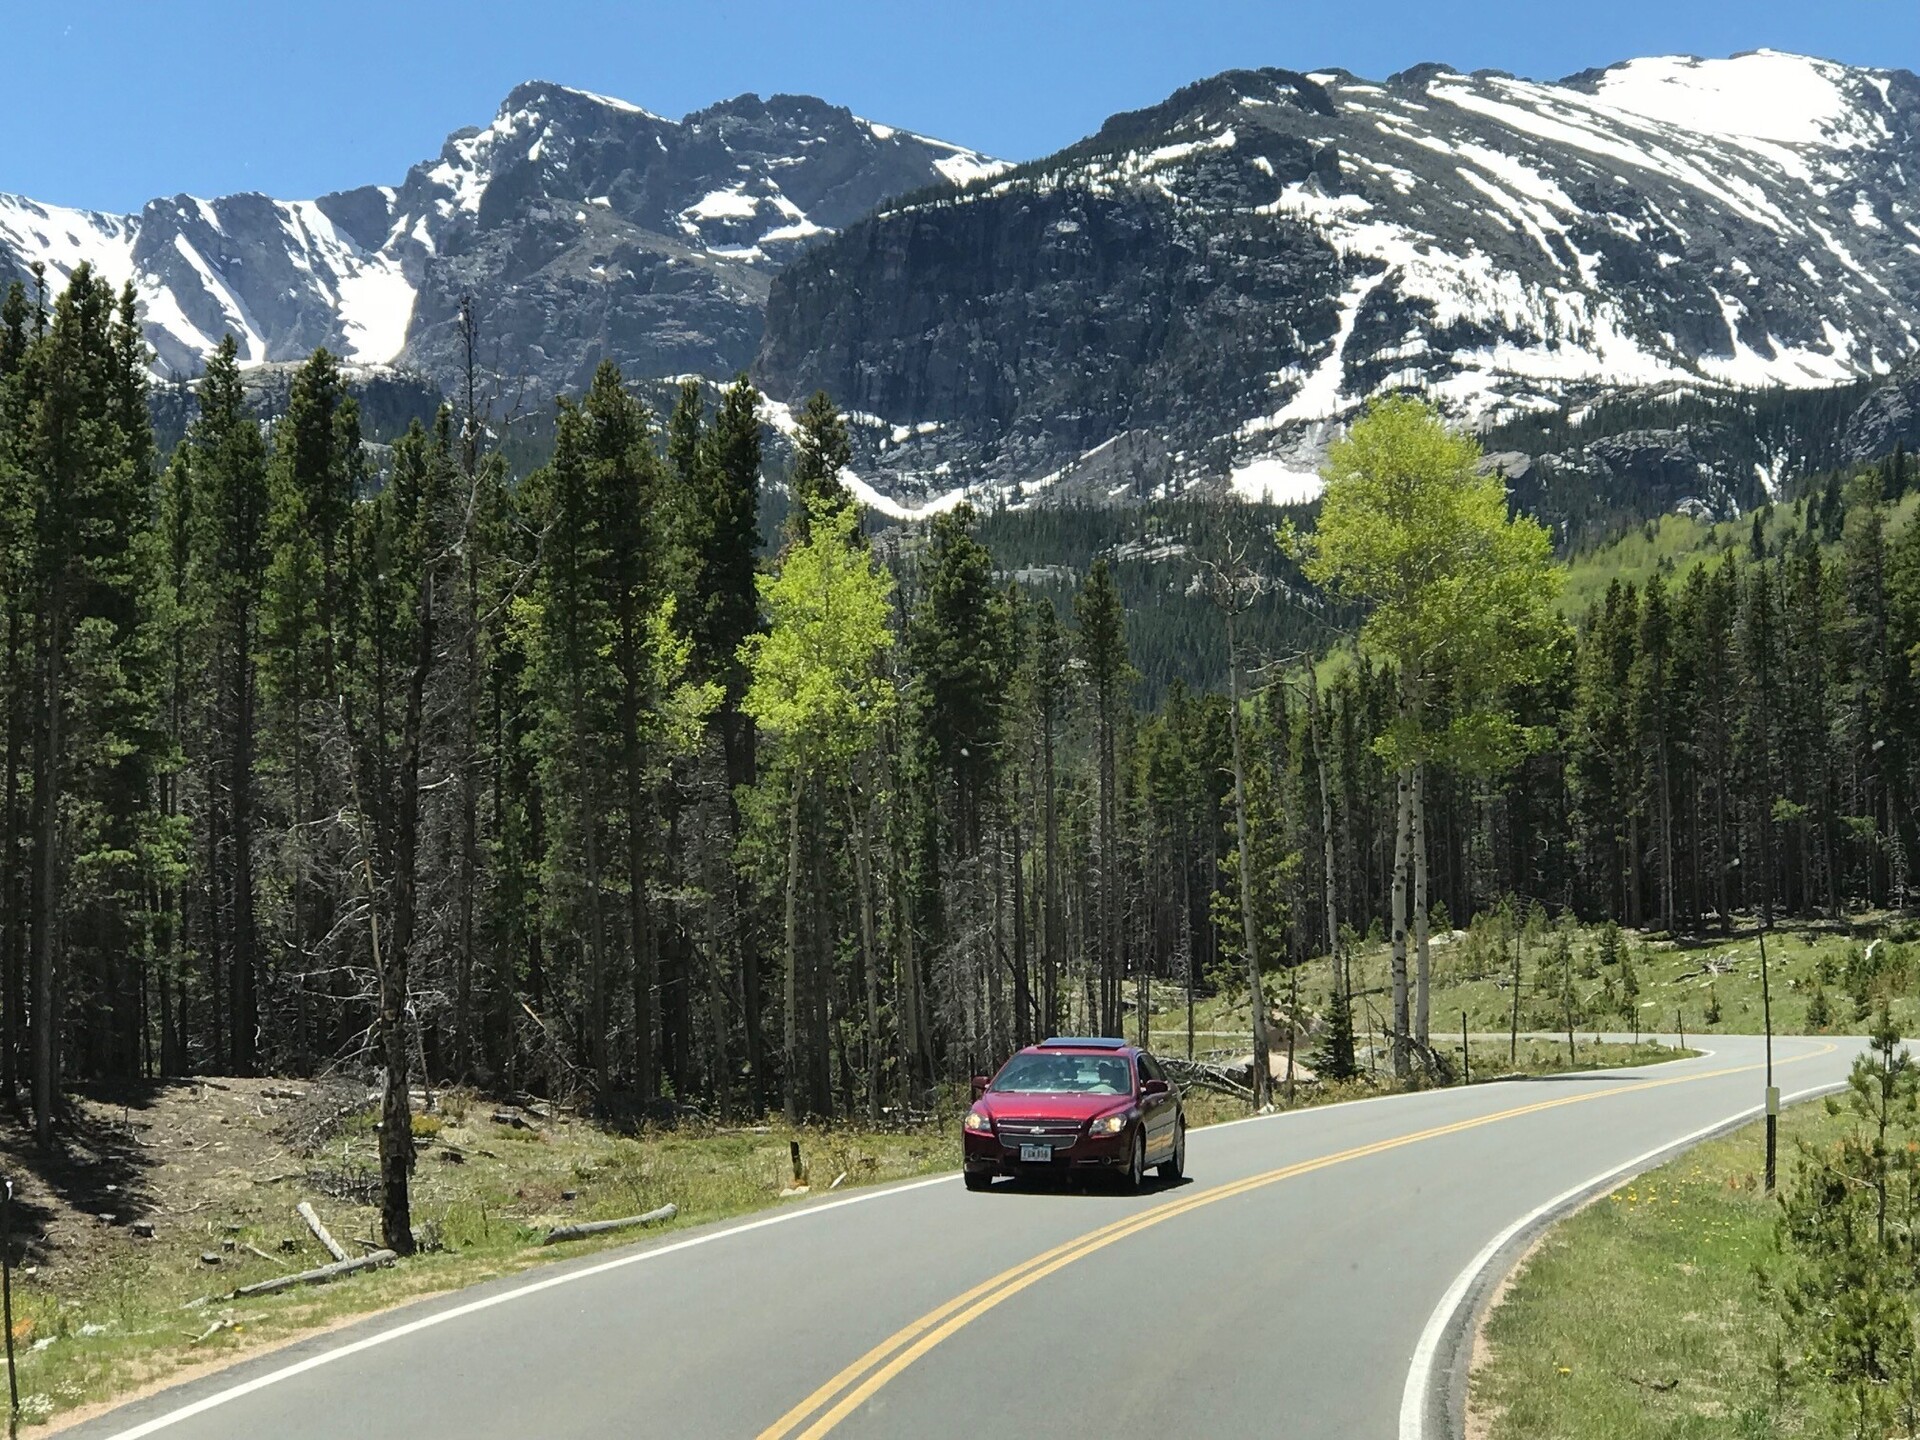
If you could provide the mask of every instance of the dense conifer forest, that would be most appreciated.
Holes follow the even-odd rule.
[[[690,383],[666,415],[650,412],[610,365],[554,411],[551,458],[514,477],[482,416],[457,403],[374,457],[333,357],[315,353],[270,428],[246,415],[232,345],[211,359],[180,445],[155,450],[135,305],[82,270],[58,297],[13,288],[0,329],[0,1092],[29,1101],[44,1136],[58,1123],[63,1083],[164,1074],[384,1070],[397,1108],[409,1077],[586,1098],[611,1113],[900,1117],[1013,1046],[1053,1031],[1131,1032],[1146,984],[1242,988],[1388,921],[1405,849],[1396,774],[1423,785],[1426,910],[1457,923],[1503,900],[1682,933],[1725,926],[1736,912],[1819,914],[1906,903],[1920,813],[1920,527],[1896,520],[1905,462],[1822,478],[1733,543],[1662,559],[1643,583],[1614,582],[1588,611],[1501,642],[1527,648],[1525,666],[1424,667],[1414,683],[1385,649],[1355,641],[1369,608],[1350,586],[1312,584],[1314,543],[1251,506],[947,514],[910,531],[862,535],[837,477],[848,453],[844,423],[824,395],[803,413],[781,521],[762,536],[759,399],[744,378],[718,396]],[[1409,748],[1408,734],[1466,733],[1496,715],[1506,742]]]

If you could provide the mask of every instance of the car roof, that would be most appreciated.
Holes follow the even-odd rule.
[[[1118,1054],[1138,1054],[1138,1047],[1123,1039],[1111,1037],[1051,1037],[1029,1047],[1022,1053],[1075,1052],[1094,1052]]]

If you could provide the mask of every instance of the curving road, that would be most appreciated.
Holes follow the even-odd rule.
[[[956,1175],[912,1183],[672,1237],[423,1303],[233,1367],[62,1432],[70,1440],[625,1440],[638,1436],[866,1440],[877,1437],[1071,1436],[1110,1423],[1144,1435],[1439,1440],[1459,1402],[1466,1322],[1493,1279],[1552,1213],[1678,1145],[1756,1113],[1764,1097],[1758,1038],[1700,1037],[1712,1054],[1648,1069],[1476,1086],[1263,1117],[1192,1133],[1187,1183],[1142,1193],[964,1192]],[[1858,1042],[1776,1039],[1776,1080],[1788,1100],[1841,1082]]]

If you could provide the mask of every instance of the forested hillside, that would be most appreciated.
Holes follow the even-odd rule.
[[[93,1076],[385,1069],[398,1108],[408,1075],[587,1097],[610,1112],[897,1114],[1039,1033],[1127,1030],[1137,988],[1154,979],[1204,988],[1293,964],[1389,916],[1406,829],[1395,773],[1417,786],[1424,907],[1458,921],[1504,898],[1681,933],[1724,924],[1733,911],[1821,913],[1905,903],[1920,814],[1920,533],[1885,497],[1907,486],[1905,462],[1853,467],[1737,527],[1697,525],[1663,549],[1639,532],[1574,567],[1576,604],[1539,630],[1451,601],[1431,648],[1353,641],[1398,602],[1353,587],[1328,534],[1274,537],[1275,512],[1170,505],[1136,513],[1124,544],[1110,511],[948,516],[878,543],[860,535],[845,489],[846,425],[824,395],[801,414],[776,548],[760,549],[761,405],[744,379],[712,402],[694,382],[656,416],[604,365],[585,395],[558,401],[551,460],[515,483],[479,420],[452,407],[406,433],[376,477],[336,360],[317,351],[270,428],[248,414],[232,349],[215,356],[180,447],[156,452],[133,302],[83,271],[50,302],[13,288],[0,315],[0,720],[0,1091],[31,1094],[43,1136],[58,1123],[61,1083]],[[1429,493],[1476,495],[1473,526],[1521,535],[1471,442],[1449,437]],[[408,1163],[403,1122],[383,1130],[390,1166]]]

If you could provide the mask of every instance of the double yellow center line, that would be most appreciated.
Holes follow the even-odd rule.
[[[1216,1203],[1329,1167],[1516,1118],[1579,1103],[1757,1070],[1763,1067],[1752,1064],[1643,1082],[1534,1103],[1383,1140],[1272,1170],[1161,1205],[1081,1235],[1006,1270],[920,1317],[859,1357],[761,1432],[757,1440],[784,1440],[806,1423],[799,1440],[819,1440],[905,1369],[956,1332],[1011,1297],[1070,1264],[1144,1230]],[[1828,1043],[1821,1049],[1776,1064],[1793,1064],[1832,1052],[1837,1046]]]

